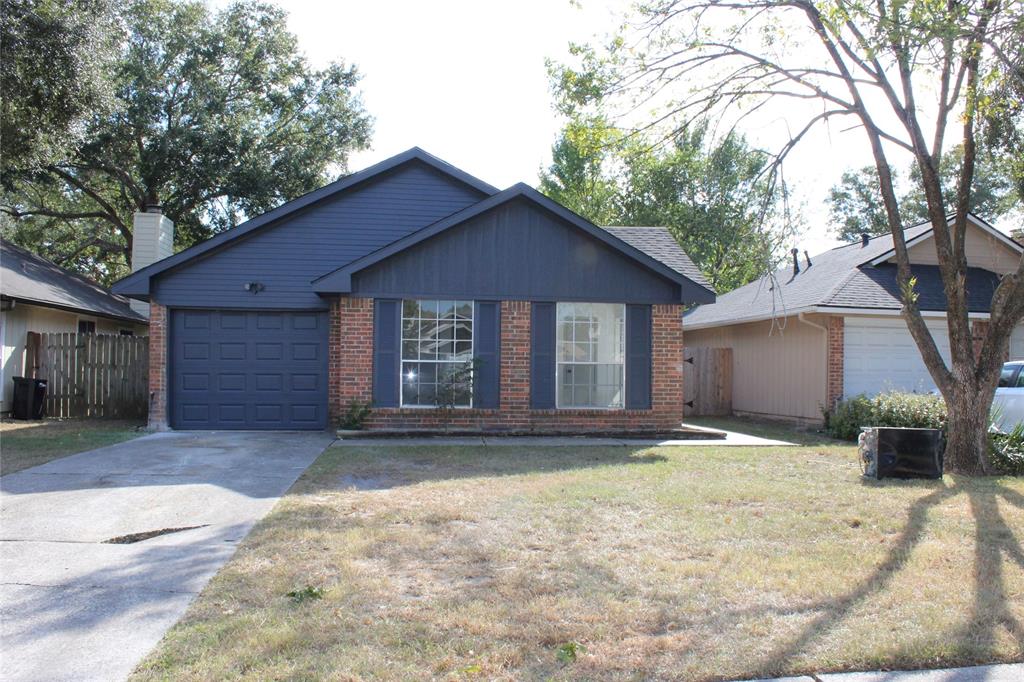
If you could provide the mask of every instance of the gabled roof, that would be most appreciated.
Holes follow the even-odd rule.
[[[824,308],[899,310],[902,306],[896,279],[896,267],[886,262],[895,255],[892,234],[885,234],[871,238],[866,246],[857,241],[811,257],[811,265],[800,259],[800,273],[794,275],[791,260],[773,274],[719,296],[715,304],[699,306],[685,315],[685,325],[692,329],[768,319]],[[913,265],[912,270],[917,279],[916,288],[922,310],[945,311],[945,298],[937,266]],[[987,312],[991,295],[990,282],[996,274],[977,268],[970,268],[968,275],[972,312]],[[904,229],[907,246],[926,240],[933,230],[929,222]],[[987,223],[969,215],[972,223],[995,234],[1019,251],[1023,248]],[[987,300],[983,301],[985,291],[989,291]]]
[[[0,239],[0,294],[6,299],[135,323],[148,324],[148,318],[130,308],[128,300],[75,273],[60,267],[45,259],[7,241]]]
[[[455,179],[487,196],[498,192],[496,188],[415,146],[404,152],[364,169],[341,178],[323,187],[306,194],[180,252],[137,271],[114,284],[113,290],[123,294],[141,296],[148,295],[150,278],[239,238],[339,193],[371,180],[410,162],[419,162]]]
[[[523,199],[531,202],[667,279],[679,285],[683,302],[710,302],[715,300],[715,294],[709,287],[696,281],[676,267],[683,267],[678,254],[669,254],[666,246],[659,237],[657,241],[661,254],[674,264],[669,264],[618,236],[614,232],[597,226],[523,183],[519,183],[511,187],[406,236],[378,250],[313,280],[313,290],[318,293],[350,293],[352,289],[352,275],[430,238],[512,200]]]

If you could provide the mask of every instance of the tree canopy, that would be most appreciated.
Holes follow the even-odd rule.
[[[176,224],[176,245],[182,248],[322,185],[345,169],[349,153],[368,144],[371,123],[356,90],[359,76],[355,68],[337,62],[317,70],[308,63],[286,25],[286,14],[274,6],[246,0],[234,3],[215,13],[198,1],[136,0],[120,9],[124,32],[112,69],[115,107],[89,121],[81,143],[67,156],[17,178],[0,209],[15,220],[8,232],[15,240],[105,282],[126,274],[131,250],[132,213],[157,203]]]
[[[878,189],[880,180],[875,166],[866,166],[859,169],[844,172],[840,182],[831,188],[828,197],[832,229],[838,238],[844,241],[856,241],[861,233],[877,235],[889,232],[889,226],[883,202]],[[1021,205],[1021,197],[1004,162],[986,153],[978,153],[968,207],[969,211],[990,222],[1019,209]],[[921,173],[911,164],[909,171],[891,171],[896,186],[910,183],[899,196],[899,207],[903,225],[907,226],[926,221],[928,217],[928,203],[921,184]],[[958,147],[943,155],[940,162],[940,176],[943,186],[943,196],[953,198],[963,158],[963,147]]]
[[[574,119],[567,124],[552,149],[552,165],[541,173],[540,191],[600,225],[666,226],[720,294],[756,279],[775,264],[785,242],[794,233],[762,176],[769,159],[749,146],[744,137],[736,132],[713,144],[704,124],[677,132],[667,144],[653,147],[641,138],[626,136],[600,118]]]
[[[875,164],[877,192],[894,245],[903,315],[927,368],[948,406],[947,462],[952,469],[968,473],[987,470],[988,412],[1012,330],[1024,317],[1024,257],[1013,272],[1003,274],[991,300],[989,321],[983,332],[972,329],[968,310],[966,232],[979,163],[978,145],[981,138],[995,159],[1005,162],[1009,179],[1024,184],[1024,55],[1024,4],[997,0],[862,2],[858,0],[655,0],[636,6],[620,31],[604,44],[573,46],[574,62],[555,69],[568,105],[584,115],[594,110],[665,139],[703,120],[727,130],[756,122],[785,121],[785,138],[773,149],[769,173],[781,174],[794,149],[823,127],[839,123],[861,133]],[[950,361],[945,361],[920,312],[903,229],[905,218],[892,167],[910,163],[912,178],[918,176],[946,300]],[[944,158],[961,148],[954,179],[944,181]]]
[[[6,185],[14,174],[37,169],[64,160],[81,140],[90,115],[109,108],[112,91],[108,70],[114,52],[116,23],[110,0],[0,0],[0,145],[0,180]]]

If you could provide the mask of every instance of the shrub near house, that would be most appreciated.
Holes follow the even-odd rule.
[[[833,410],[825,410],[826,429],[832,437],[845,440],[856,440],[862,426],[879,426],[913,428],[945,428],[946,408],[941,396],[930,394],[903,393],[894,391],[879,394],[873,397],[859,395],[840,401]]]
[[[844,440],[856,440],[863,426],[945,429],[946,417],[946,407],[942,398],[936,395],[895,392],[886,392],[873,397],[860,395],[840,401],[832,411],[825,410],[826,429],[832,437]],[[1009,433],[993,432],[990,436],[990,464],[994,474],[1024,475],[1024,425],[1020,425]]]

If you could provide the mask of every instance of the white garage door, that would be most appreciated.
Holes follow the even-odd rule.
[[[844,329],[845,350],[844,367],[844,390],[846,397],[863,393],[870,395],[893,389],[906,391],[927,392],[936,388],[903,318],[887,319],[846,317]],[[929,327],[944,359],[949,362],[949,342],[944,320],[928,321]]]
[[[1017,327],[1011,337],[1010,350],[1010,360],[1024,360],[1024,324]]]

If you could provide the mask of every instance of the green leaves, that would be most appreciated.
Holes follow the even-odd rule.
[[[565,664],[575,663],[579,655],[585,653],[586,649],[582,644],[570,641],[563,644],[558,647],[556,653],[556,658],[560,663]]]
[[[117,102],[115,113],[97,115],[88,125],[81,144],[37,175],[21,177],[8,202],[16,215],[25,215],[14,228],[15,240],[35,249],[70,258],[70,265],[106,282],[126,273],[130,249],[132,212],[157,202],[176,225],[176,246],[185,247],[320,186],[344,169],[350,152],[368,145],[371,123],[357,92],[358,70],[339,62],[315,70],[300,52],[282,9],[258,2],[238,1],[215,13],[202,3],[136,0],[121,9],[126,32],[111,75]]]
[[[841,181],[830,190],[828,198],[832,228],[837,237],[844,241],[856,241],[862,231],[872,235],[889,233],[888,220],[882,200],[877,169],[873,166],[867,166],[855,171],[844,171]],[[1003,159],[984,150],[978,150],[968,210],[985,219],[995,220],[1016,210],[1021,206],[1021,196],[1015,191],[1012,171]],[[906,191],[900,195],[899,204],[902,224],[908,226],[927,219],[928,211],[919,168],[915,165],[910,167]],[[947,213],[952,213],[963,159],[963,146],[958,146],[942,155],[939,169],[943,195],[947,204]],[[892,169],[893,178],[898,181],[898,172]]]
[[[326,592],[323,587],[310,586],[308,585],[302,588],[290,591],[286,595],[294,604],[301,604],[309,601],[322,599]]]
[[[704,125],[682,130],[661,146],[635,135],[625,135],[599,116],[572,118],[552,149],[553,164],[541,174],[540,191],[600,225],[666,226],[720,294],[757,278],[774,265],[776,255],[793,232],[782,218],[779,203],[762,174],[768,161],[765,156],[749,146],[743,136],[735,134],[713,141]]]

